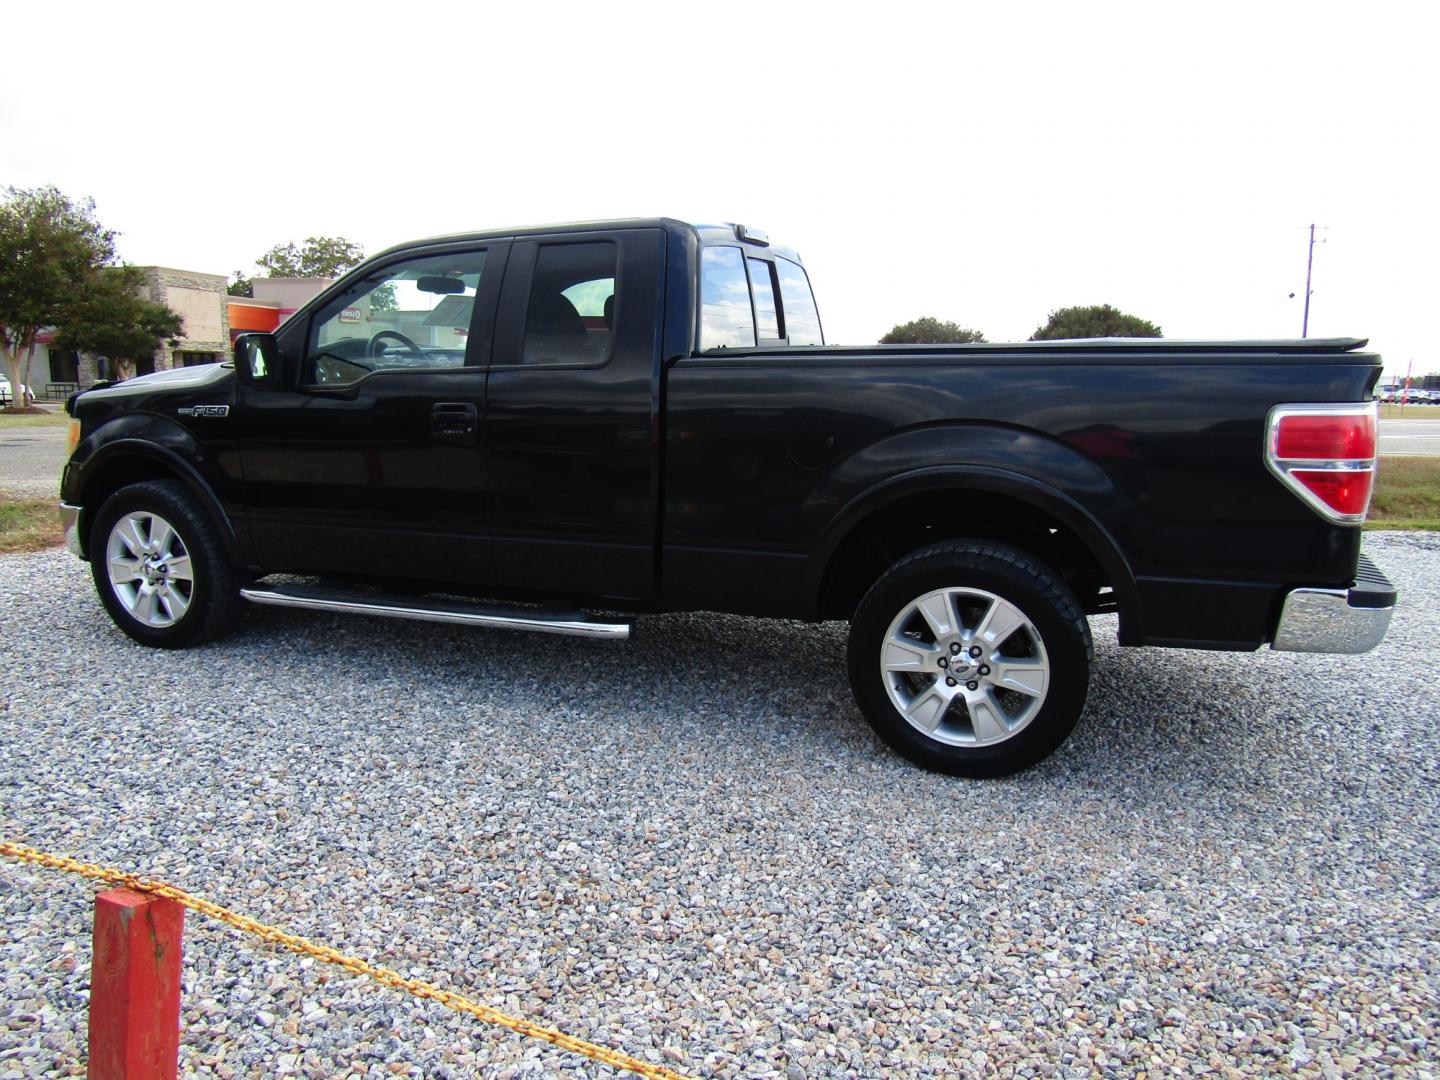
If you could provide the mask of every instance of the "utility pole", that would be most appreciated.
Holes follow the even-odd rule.
[[[1311,283],[1313,264],[1313,252],[1315,244],[1315,232],[1316,226],[1312,223],[1309,227],[1309,242],[1307,258],[1307,270],[1304,303],[1304,311],[1302,323],[1302,339],[1308,337],[1308,321],[1311,293]]]

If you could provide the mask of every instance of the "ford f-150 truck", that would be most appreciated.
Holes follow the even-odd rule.
[[[631,625],[610,613],[703,610],[802,620],[848,620],[847,674],[862,714],[894,749],[926,767],[978,777],[1033,765],[1068,737],[1085,704],[1093,648],[1086,615],[1116,612],[1121,645],[1362,652],[1382,640],[1396,591],[1359,552],[1375,469],[1378,359],[1357,340],[1190,342],[1137,339],[932,346],[829,347],[801,258],[751,227],[649,219],[505,230],[424,240],[386,250],[335,282],[274,333],[241,336],[233,362],[162,372],[72,397],[74,450],[63,475],[61,512],[70,549],[90,562],[100,599],[120,629],[146,645],[180,647],[224,633],[247,603],[623,639]]]

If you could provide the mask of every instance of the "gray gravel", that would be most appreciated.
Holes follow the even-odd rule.
[[[1133,1075],[1140,1071],[1424,1075],[1437,1056],[1437,840],[1440,535],[1371,534],[1366,546],[1402,587],[1402,606],[1385,646],[1362,658],[1117,649],[1105,620],[1097,620],[1097,668],[1088,715],[1062,752],[1027,775],[991,783],[926,775],[887,753],[860,720],[845,685],[841,629],[701,616],[646,618],[627,646],[255,609],[229,641],[178,655],[132,646],[102,615],[82,566],[62,552],[0,558],[9,597],[0,616],[0,836],[168,878],[234,908],[650,1059],[714,1076]],[[301,960],[192,917],[187,934],[182,1072],[198,1076],[608,1076],[609,1070]],[[0,866],[0,1078],[83,1072],[90,888],[80,881],[6,862]]]

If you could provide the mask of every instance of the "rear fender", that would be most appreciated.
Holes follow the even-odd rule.
[[[1133,571],[1103,517],[1114,519],[1128,510],[1128,501],[1116,491],[1109,477],[1088,457],[1067,445],[1030,431],[993,425],[937,425],[901,432],[862,449],[832,469],[807,502],[807,514],[828,518],[810,562],[812,595],[822,599],[828,570],[837,551],[854,529],[900,499],[926,492],[960,495],[968,491],[1002,495],[1040,510],[1071,532],[1083,544],[1107,576],[1120,613],[1122,642],[1138,641],[1143,637],[1139,596]]]

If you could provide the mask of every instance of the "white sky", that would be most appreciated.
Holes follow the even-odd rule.
[[[125,260],[229,273],[283,240],[341,234],[371,251],[429,233],[600,217],[661,215],[754,223],[805,257],[830,341],[871,343],[893,324],[927,314],[983,330],[991,340],[1025,339],[1054,307],[1106,302],[1159,323],[1170,337],[1299,336],[1308,223],[1327,226],[1316,248],[1310,334],[1368,336],[1392,373],[1440,371],[1434,325],[1437,164],[1440,5],[1426,2],[942,4],[541,4],[77,4],[6,5],[4,78],[0,82],[0,185],[55,184],[72,196],[94,196],[101,220],[119,231]]]

